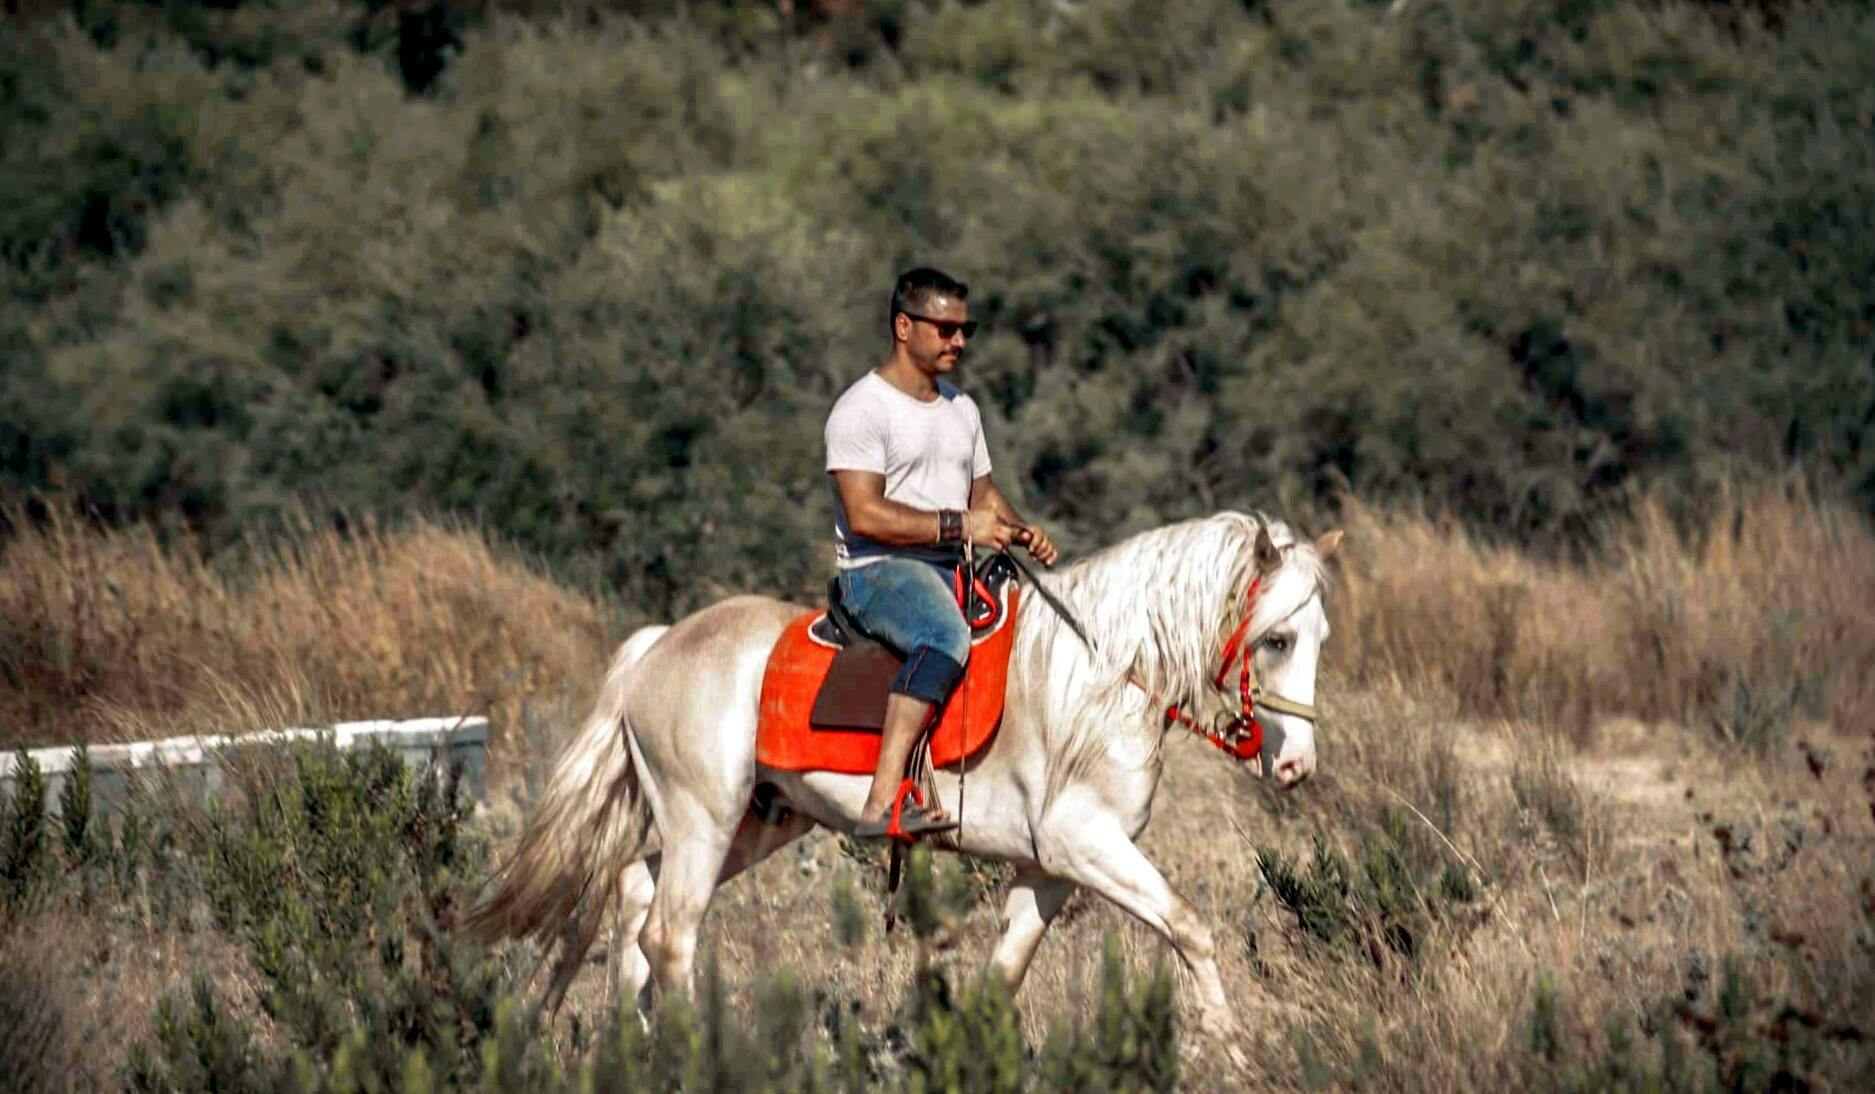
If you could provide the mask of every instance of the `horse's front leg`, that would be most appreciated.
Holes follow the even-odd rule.
[[[1178,896],[1110,813],[1088,802],[1084,808],[1060,808],[1051,811],[1057,821],[1037,836],[1044,869],[1097,892],[1159,932],[1170,942],[1193,976],[1200,994],[1201,1028],[1225,1042],[1235,1059],[1242,1059],[1234,1044],[1239,1026],[1232,1015],[1218,969],[1212,933],[1189,902]]]
[[[1012,995],[1019,989],[1042,938],[1075,886],[1073,882],[1049,876],[1032,866],[1019,867],[1009,893],[1004,912],[1005,930],[991,959],[991,970],[997,974]]]

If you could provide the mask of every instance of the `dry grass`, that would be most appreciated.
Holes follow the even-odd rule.
[[[1144,847],[1180,891],[1193,899],[1214,931],[1228,991],[1243,1017],[1254,1074],[1234,1073],[1215,1044],[1185,1033],[1183,1075],[1190,1088],[1520,1090],[1553,1082],[1528,1049],[1539,981],[1553,981],[1566,1060],[1592,1063],[1607,1046],[1607,1018],[1622,1015],[1631,1033],[1700,986],[1707,1007],[1727,955],[1736,955],[1769,1003],[1753,1021],[1770,1021],[1775,1005],[1867,1023],[1843,1002],[1868,996],[1874,967],[1855,932],[1868,922],[1858,890],[1875,850],[1868,800],[1855,787],[1866,742],[1837,741],[1840,759],[1815,778],[1798,762],[1743,768],[1701,734],[1658,729],[1602,756],[1559,747],[1532,727],[1453,722],[1397,693],[1333,694],[1321,776],[1285,796],[1234,770],[1200,746],[1174,748]],[[882,936],[878,870],[853,858],[840,838],[817,833],[718,894],[706,943],[731,983],[745,985],[783,968],[829,999],[856,999],[873,1020],[888,1015],[910,989],[916,953],[909,939]],[[1368,946],[1330,946],[1301,928],[1260,877],[1252,848],[1263,845],[1304,860],[1324,846],[1352,855],[1392,822],[1390,811],[1435,856],[1469,866],[1480,882],[1478,899],[1428,914],[1415,958]],[[1044,944],[1019,1001],[1032,1043],[1059,1017],[1091,1015],[1103,937],[1115,933],[1136,972],[1175,958],[1155,936],[1103,902],[1078,893]],[[942,959],[964,977],[986,959],[997,933],[1002,886],[991,880]],[[865,940],[829,961],[828,940],[838,936],[840,888],[858,891],[869,919]],[[1828,1087],[1868,1060],[1866,1046],[1836,1045],[1812,1077]],[[576,1004],[603,1013],[607,975],[596,963],[574,989]],[[1756,833],[1749,861],[1721,851],[1718,828]]]
[[[561,587],[475,531],[416,519],[392,530],[368,521],[349,533],[306,527],[230,558],[207,559],[188,537],[163,539],[146,526],[104,531],[58,509],[41,525],[12,517],[16,532],[0,555],[0,746],[146,733],[166,726],[205,732],[217,716],[253,714],[240,699],[259,696],[302,717],[335,718],[495,708],[505,725],[522,721],[521,703],[591,686],[609,643],[606,606]],[[1586,564],[1549,563],[1424,516],[1349,502],[1329,673],[1362,687],[1396,689],[1468,716],[1522,720],[1566,731],[1577,740],[1607,718],[1626,717],[1712,729],[1731,742],[1764,745],[1805,719],[1851,728],[1875,724],[1875,536],[1863,517],[1797,491],[1769,490],[1729,500],[1693,530],[1675,524],[1657,500],[1641,500],[1632,518],[1607,529],[1605,548]]]
[[[1337,667],[1359,682],[1448,697],[1468,715],[1537,721],[1581,736],[1602,720],[1622,715],[1712,729],[1736,743],[1761,745],[1782,737],[1795,720],[1814,719],[1849,728],[1875,725],[1875,539],[1865,518],[1800,491],[1768,489],[1746,496],[1732,495],[1690,530],[1672,521],[1659,499],[1642,499],[1632,517],[1608,529],[1603,549],[1583,565],[1543,562],[1510,547],[1487,545],[1453,524],[1351,504],[1342,595],[1336,605]]]
[[[1634,1030],[1664,1022],[1696,1044],[1698,1024],[1675,1017],[1676,1003],[1712,999],[1730,956],[1762,996],[1749,1021],[1775,1037],[1782,1015],[1817,1015],[1875,1033],[1849,1002],[1875,995],[1872,801],[1859,781],[1875,762],[1866,727],[1871,636],[1861,617],[1875,581],[1875,545],[1863,523],[1798,495],[1743,499],[1693,535],[1674,530],[1654,506],[1610,537],[1606,556],[1578,567],[1541,563],[1418,518],[1354,509],[1326,681],[1321,774],[1294,794],[1279,794],[1194,744],[1174,745],[1144,847],[1213,926],[1227,986],[1243,1015],[1255,1075],[1234,1074],[1215,1046],[1186,1033],[1184,1075],[1191,1088],[1493,1089],[1554,1082],[1530,1049],[1541,983],[1551,983],[1563,1062],[1593,1063],[1609,1044],[1610,1015]],[[7,545],[0,600],[10,630],[5,670],[35,684],[6,694],[7,723],[95,728],[104,709],[154,732],[196,715],[219,722],[291,712],[272,701],[235,700],[290,680],[347,713],[380,715],[439,708],[512,673],[512,704],[496,714],[535,767],[546,762],[580,710],[605,648],[601,608],[555,586],[471,534],[430,525],[301,535],[232,571],[139,531],[101,533],[62,518]],[[890,1015],[909,990],[915,958],[909,939],[880,934],[880,872],[832,835],[813,835],[719,894],[705,945],[737,989],[785,968],[828,1001],[856,1000],[873,1022]],[[135,1034],[158,994],[183,987],[194,956],[124,962],[160,943],[119,924],[60,934],[65,950],[38,946],[52,925],[24,923],[0,952],[5,971],[42,986],[47,1004],[16,1008],[20,1035],[67,1059],[75,1039]],[[1256,858],[1266,847],[1300,865],[1334,852],[1353,864],[1388,840],[1414,872],[1411,954],[1385,945],[1388,922],[1357,911],[1345,945],[1313,935],[1275,895]],[[1077,895],[1043,948],[1020,1001],[1032,1039],[1061,1016],[1090,1014],[1104,935],[1115,934],[1136,971],[1171,957],[1157,938],[1100,901]],[[976,894],[941,959],[962,976],[985,958],[998,931],[1001,874],[945,866]],[[1801,732],[1752,732],[1719,716],[1746,689],[1778,688],[1789,688],[1772,713]],[[1827,1088],[1869,1064],[1867,1041],[1829,1041],[1803,1074]],[[611,1005],[602,965],[577,981],[569,1006],[591,1024]],[[830,957],[844,890],[858,893],[868,927],[859,943]],[[1438,900],[1438,871],[1451,869],[1476,888],[1469,901]],[[515,813],[500,802],[483,817],[499,842],[513,832]],[[103,962],[71,949],[81,935],[112,951]]]
[[[290,717],[318,720],[494,710],[497,724],[518,723],[521,703],[596,679],[605,650],[600,608],[472,532],[417,519],[393,530],[369,521],[347,533],[301,527],[271,544],[253,543],[239,560],[208,559],[190,538],[162,540],[146,526],[106,531],[56,510],[40,527],[13,520],[19,531],[0,551],[0,669],[11,686],[0,690],[0,745],[255,728],[256,704]]]
[[[1768,1001],[1760,1017],[1769,1023],[1782,1008],[1868,1025],[1847,1003],[1875,991],[1865,933],[1875,927],[1863,905],[1875,839],[1860,773],[1875,760],[1867,740],[1823,737],[1747,765],[1704,733],[1634,724],[1604,727],[1596,751],[1568,748],[1532,725],[1457,721],[1397,692],[1331,692],[1320,776],[1294,793],[1280,794],[1193,742],[1174,745],[1144,848],[1213,927],[1227,989],[1242,1014],[1253,1073],[1236,1073],[1213,1044],[1187,1031],[1182,1072],[1189,1089],[1522,1089],[1545,1084],[1527,1047],[1539,981],[1553,980],[1567,1060],[1590,1058],[1605,1046],[1608,1015],[1626,1016],[1630,1029],[1694,989],[1710,999],[1727,955],[1736,955]],[[0,929],[0,968],[12,989],[10,1042],[31,1048],[6,1062],[71,1064],[81,1085],[113,1086],[122,1058],[94,1048],[149,1036],[153,1004],[203,970],[252,1018],[252,976],[233,941],[204,922],[182,932],[155,932],[134,905],[73,922],[31,914]],[[882,872],[835,835],[817,833],[717,894],[704,945],[743,1007],[755,1006],[753,984],[784,970],[828,1005],[856,1004],[876,1029],[910,992],[917,953],[908,932],[881,934]],[[1461,864],[1478,883],[1477,899],[1427,913],[1414,956],[1362,944],[1330,946],[1301,927],[1259,874],[1255,849],[1265,846],[1300,860],[1333,848],[1351,856],[1401,819],[1423,862]],[[1115,936],[1135,973],[1172,958],[1158,938],[1103,902],[1078,894],[1044,945],[1019,1001],[1032,1045],[1058,1020],[1092,1014],[1104,937]],[[1001,875],[946,861],[942,869],[975,893],[937,959],[961,979],[972,974],[993,946],[1002,893]],[[568,1008],[590,1029],[611,1006],[605,967],[595,962],[576,983]],[[542,759],[580,712],[569,701],[535,707],[527,745]],[[1866,1046],[1838,1044],[1811,1076],[1826,1088],[1866,1061]],[[842,889],[857,894],[865,928],[857,943],[839,949]],[[483,823],[512,829],[499,806]]]
[[[0,1011],[0,1089],[22,1093],[121,1089],[130,1046],[153,1037],[158,1000],[186,987],[197,973],[209,978],[237,1015],[264,1024],[254,989],[255,976],[238,942],[218,931],[162,928],[145,900],[84,913],[66,905],[40,910],[0,910]]]

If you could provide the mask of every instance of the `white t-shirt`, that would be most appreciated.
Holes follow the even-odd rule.
[[[937,398],[927,402],[903,392],[871,370],[843,393],[834,405],[825,426],[826,470],[864,470],[885,476],[884,497],[924,511],[969,508],[971,481],[990,472],[991,466],[978,409],[972,398],[940,379]],[[894,547],[853,534],[834,482],[830,475],[828,484],[834,488],[836,552],[839,568],[846,569],[873,563],[891,555],[951,560],[956,554],[931,547]]]

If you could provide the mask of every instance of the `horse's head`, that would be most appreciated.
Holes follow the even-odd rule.
[[[1091,702],[1062,702],[1080,689],[1063,687],[1045,702],[1063,725],[1059,779],[1110,762],[1112,751],[1106,733],[1123,699],[1132,706],[1143,691],[1147,710],[1163,714],[1162,733],[1178,725],[1290,788],[1313,773],[1316,676],[1323,644],[1328,638],[1326,561],[1343,538],[1337,530],[1312,543],[1298,540],[1287,525],[1249,514],[1226,512],[1138,534],[1070,568],[1058,578],[1062,604],[1038,581],[1037,588],[1054,610],[1051,621],[1025,625],[1017,640],[1046,666],[1058,651],[1072,651],[1075,666],[1084,652],[1115,670],[1110,688],[1085,690]],[[1117,659],[1100,651],[1123,650]],[[1072,667],[1061,678],[1073,682]]]
[[[1253,550],[1255,576],[1241,651],[1226,650],[1217,682],[1235,692],[1240,704],[1247,705],[1262,733],[1262,749],[1256,761],[1258,774],[1271,776],[1284,788],[1294,787],[1313,773],[1316,765],[1315,731],[1317,674],[1322,648],[1330,633],[1326,607],[1327,584],[1323,562],[1337,550],[1343,533],[1332,531],[1312,544],[1295,538],[1281,525],[1274,537],[1268,524],[1259,524]]]

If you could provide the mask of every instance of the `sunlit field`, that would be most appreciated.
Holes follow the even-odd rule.
[[[1875,1062],[1875,7],[1852,0],[124,0],[12,0],[0,6],[0,750],[432,715],[489,718],[488,793],[374,752],[242,753],[213,803],[160,779],[107,815],[77,777],[55,794],[29,765],[0,800],[0,1091],[1450,1089],[1454,1091],[1860,1089]],[[1313,538],[1338,528],[1315,777],[1282,794],[1194,739],[1172,739],[1143,847],[1208,920],[1241,1032],[1225,1044],[1198,1031],[1188,978],[1159,938],[1086,893],[1073,896],[1014,1001],[979,982],[1011,879],[1001,863],[917,855],[890,910],[879,852],[821,831],[724,888],[704,929],[701,995],[640,1018],[613,988],[621,942],[607,930],[556,1016],[539,1012],[547,957],[534,944],[470,945],[459,921],[509,854],[616,647],[635,630],[743,592],[814,604],[832,569],[822,427],[835,396],[880,360],[894,275],[926,264],[967,280],[973,335],[957,377],[978,404],[999,488],[1076,559],[1144,530],[1223,510],[1267,509]]]
[[[1174,740],[1144,847],[1213,925],[1228,988],[1243,1020],[1248,1071],[1233,1068],[1223,1046],[1175,1025],[1178,1082],[1193,1088],[1604,1086],[1648,1076],[1670,1089],[1852,1083],[1868,1060],[1875,801],[1863,704],[1874,633],[1858,618],[1875,577],[1875,541],[1862,521],[1796,492],[1746,496],[1702,526],[1676,529],[1644,505],[1581,564],[1542,562],[1416,516],[1350,504],[1336,578],[1319,775],[1291,794],[1264,785],[1196,741]],[[70,519],[8,544],[0,590],[16,635],[7,668],[54,661],[21,641],[83,652],[85,683],[36,678],[9,697],[55,737],[131,736],[190,724],[296,724],[365,713],[494,710],[499,777],[447,847],[382,860],[417,879],[401,896],[348,911],[453,973],[423,979],[432,1011],[539,992],[538,959],[526,945],[485,953],[446,940],[448,918],[512,843],[536,781],[577,719],[611,641],[604,607],[565,590],[471,530],[424,524],[307,536],[256,550],[226,573],[135,529],[105,532]],[[219,1007],[214,1026],[258,1061],[317,1060],[397,993],[394,980],[296,980],[254,925],[267,919],[228,862],[265,832],[299,850],[277,860],[313,923],[348,900],[318,887],[319,822],[261,822],[288,775],[266,764],[247,775],[225,816],[153,794],[130,846],[108,824],[76,839],[51,819],[38,866],[20,866],[17,810],[7,836],[4,966],[9,984],[7,1066],[26,1076],[75,1072],[102,1086],[123,1082],[129,1054],[95,1046],[143,1044],[142,1083],[186,1075],[173,1061],[203,1051],[157,1004],[191,1015],[198,975]],[[914,1003],[930,969],[963,992],[996,938],[1004,871],[997,863],[940,859],[930,879],[933,924],[883,933],[883,871],[874,854],[824,832],[799,842],[721,892],[707,926],[704,956],[724,988],[723,1019],[752,1029],[774,1011],[778,976],[803,1014],[788,1051],[839,1058],[832,1014],[844,1015],[867,1083],[911,1083],[929,1064]],[[1097,899],[1079,893],[1049,936],[1018,1000],[1012,1060],[1036,1063],[1066,1028],[1100,1022],[1110,952],[1138,997],[1173,957],[1158,939]],[[599,1066],[615,1028],[608,954],[596,952],[557,1022],[497,1038],[543,1084]],[[439,808],[400,793],[319,812],[360,841],[390,840]],[[328,1043],[288,1005],[311,985],[329,994]],[[317,762],[300,779],[328,786]]]

